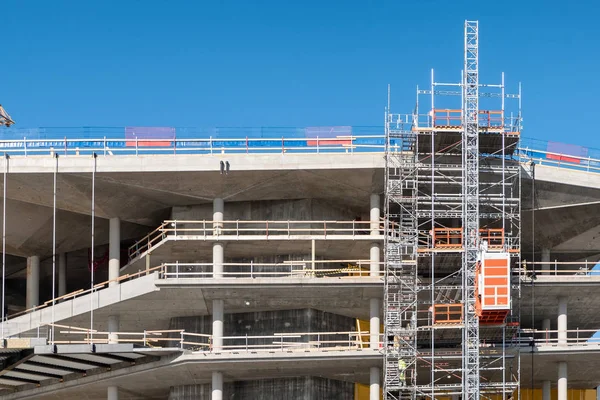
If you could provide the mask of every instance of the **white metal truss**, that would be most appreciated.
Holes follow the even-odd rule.
[[[519,388],[520,368],[511,343],[518,328],[518,316],[513,312],[501,323],[481,322],[477,309],[476,289],[477,267],[481,246],[493,245],[496,251],[509,252],[512,265],[518,265],[520,254],[520,166],[511,158],[516,147],[521,126],[520,87],[518,95],[505,93],[504,76],[501,84],[480,84],[478,77],[478,22],[466,21],[464,28],[465,39],[463,76],[459,83],[436,83],[432,69],[430,89],[417,91],[417,104],[413,114],[406,116],[389,113],[389,101],[385,116],[386,142],[386,160],[385,325],[385,356],[384,395],[386,400],[405,398],[437,398],[441,396],[462,395],[463,399],[477,399],[500,395],[505,398]],[[450,323],[437,319],[436,310],[442,310],[449,305],[462,305],[461,318]],[[435,108],[434,96],[462,96],[455,109]],[[519,107],[516,117],[505,115],[505,99],[518,99]],[[498,108],[479,110],[480,98],[499,98]],[[419,95],[431,95],[431,101],[423,113],[419,112]],[[491,231],[502,231],[501,244],[490,235]],[[520,285],[512,288],[520,292]]]
[[[417,269],[416,271],[418,233],[416,211],[416,198],[418,171],[416,165],[417,135],[405,126],[405,122],[398,120],[399,116],[386,113],[386,190],[385,211],[386,217],[385,262],[385,340],[384,399],[412,399],[416,398],[417,358]]]
[[[479,88],[478,65],[478,21],[466,21],[464,34],[465,46],[464,50],[463,93],[463,107],[462,111],[463,125],[463,182],[462,189],[464,206],[463,211],[464,244],[463,263],[464,313],[463,350],[463,393],[462,398],[466,400],[479,400],[480,396],[479,333],[479,319],[476,313],[476,272],[479,249]]]

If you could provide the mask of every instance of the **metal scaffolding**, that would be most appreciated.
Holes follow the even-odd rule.
[[[384,391],[385,399],[416,398],[461,395],[463,399],[504,398],[518,389],[520,370],[514,343],[519,328],[518,313],[512,309],[511,296],[519,296],[520,287],[510,273],[520,262],[520,173],[518,161],[513,159],[521,129],[521,94],[505,94],[504,75],[500,84],[480,84],[478,76],[478,21],[465,21],[464,77],[460,83],[436,83],[432,69],[430,89],[418,89],[415,111],[407,115],[390,113],[389,100],[385,115],[386,146],[385,259],[385,360]],[[442,103],[455,102],[456,108],[435,108],[440,96],[448,97]],[[486,274],[486,264],[494,265],[495,271],[506,271],[502,276]],[[423,96],[430,98],[431,108],[421,114]],[[505,99],[515,100],[512,108],[506,109]],[[481,109],[480,104],[496,104],[496,108]]]

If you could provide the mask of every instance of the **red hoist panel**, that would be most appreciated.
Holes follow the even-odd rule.
[[[477,285],[476,289],[477,297],[477,313],[480,318],[480,323],[484,325],[488,324],[503,324],[510,310],[511,303],[510,290],[510,257],[508,253],[493,253],[483,252],[478,264],[477,273]]]

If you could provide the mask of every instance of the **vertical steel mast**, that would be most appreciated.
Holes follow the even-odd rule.
[[[465,238],[465,244],[462,263],[465,317],[463,340],[464,367],[463,372],[463,400],[480,400],[479,339],[479,320],[476,310],[476,291],[477,267],[479,248],[479,90],[478,63],[478,21],[465,21],[465,38],[463,83],[462,87],[463,97],[462,113],[463,123],[462,143],[463,163],[463,183],[462,187],[463,203],[463,223]]]

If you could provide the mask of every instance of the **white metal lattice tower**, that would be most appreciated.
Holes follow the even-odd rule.
[[[505,94],[504,73],[500,84],[480,84],[478,73],[478,21],[466,21],[464,27],[464,68],[460,82],[435,81],[432,69],[430,89],[417,89],[417,101],[412,114],[390,114],[389,100],[385,118],[386,142],[385,327],[384,399],[389,400],[462,396],[463,400],[473,400],[494,395],[511,396],[520,387],[520,359],[513,357],[515,333],[519,325],[519,315],[508,300],[497,308],[489,307],[481,289],[487,284],[480,268],[483,260],[493,259],[499,254],[506,254],[510,268],[520,264],[520,165],[512,157],[518,144],[521,124],[520,94]],[[517,115],[513,117],[514,105],[506,114],[505,99],[518,99]],[[484,104],[499,107],[480,110],[479,97],[489,99]],[[513,285],[511,290],[519,295],[521,285]],[[455,104],[454,108],[441,108],[439,104]],[[425,103],[419,100],[422,95],[429,97]],[[445,96],[446,100],[438,102],[436,96]]]
[[[399,116],[386,112],[386,197],[385,206],[386,224],[385,247],[385,351],[384,374],[384,398],[396,400],[403,399],[412,399],[416,398],[417,330],[417,273],[416,269],[418,232],[416,210],[416,198],[418,173],[416,167],[417,135],[407,127],[410,123]]]
[[[462,87],[463,97],[463,107],[462,111],[463,125],[463,183],[462,187],[463,201],[463,222],[465,242],[462,265],[465,314],[465,325],[463,333],[463,400],[480,400],[479,342],[479,318],[476,312],[476,272],[479,248],[479,87],[478,64],[478,21],[465,21],[465,37],[463,83]]]

